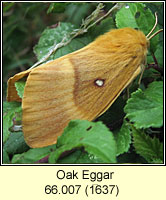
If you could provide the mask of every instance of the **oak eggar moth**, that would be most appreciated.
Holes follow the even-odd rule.
[[[93,120],[107,110],[129,83],[138,76],[142,69],[142,66],[145,62],[147,53],[147,49],[149,44],[149,39],[141,31],[130,28],[124,28],[112,30],[99,37],[93,42],[81,49],[67,55],[41,65],[35,68],[17,74],[8,80],[8,90],[7,101],[21,101],[17,94],[14,86],[14,82],[28,75],[25,87],[22,102],[23,117],[22,119],[23,131],[26,143],[32,148],[43,147],[56,143],[57,137],[61,135],[64,129],[72,119],[78,119]]]

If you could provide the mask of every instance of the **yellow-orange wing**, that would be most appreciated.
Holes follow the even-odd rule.
[[[83,118],[83,115],[75,105],[73,93],[75,81],[75,74],[72,66],[68,58],[63,58],[62,60],[61,58],[40,66],[32,70],[27,79],[26,85],[25,87],[22,106],[23,108],[23,129],[25,140],[29,146],[34,147],[39,147],[46,146],[51,144],[56,143],[57,138],[62,132],[64,128],[72,118]]]
[[[26,76],[28,76],[28,75],[31,71],[32,70],[27,70],[22,72],[21,72],[15,75],[8,80],[7,96],[7,101],[16,101],[20,102],[23,100],[18,96],[15,86],[15,82]]]
[[[76,106],[83,112],[86,113],[87,120],[91,120],[100,115],[112,104],[122,91],[141,71],[141,66],[144,62],[146,57],[147,51],[147,47],[148,43],[146,37],[142,32],[129,28],[125,28],[123,29],[113,30],[100,37],[94,42],[90,44],[86,47],[79,51],[72,53],[70,57],[70,60],[74,68],[76,80],[74,90],[74,98]]]
[[[141,69],[140,65],[144,61],[147,50],[147,44],[146,37],[142,34],[144,33],[131,29],[126,28],[124,29],[112,31],[100,37],[95,41],[82,49],[40,66],[31,71],[27,79],[23,99],[23,131],[27,144],[32,147],[42,147],[56,143],[58,136],[62,134],[63,130],[71,119],[83,119],[92,120],[103,113],[114,101],[125,87],[140,73]],[[116,38],[119,33],[119,39]]]

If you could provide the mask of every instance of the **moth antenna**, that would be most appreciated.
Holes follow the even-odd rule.
[[[159,30],[152,35],[148,38],[147,39],[149,40],[159,33],[163,31],[163,29],[161,29]]]
[[[157,25],[158,21],[158,17],[156,11],[155,14],[155,18],[156,20],[154,25],[152,29],[146,37],[147,37],[148,40],[149,35],[153,32]]]

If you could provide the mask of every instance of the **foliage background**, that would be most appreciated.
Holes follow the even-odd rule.
[[[48,14],[48,9],[51,3],[30,3],[26,2],[22,3],[16,3],[3,3],[3,65],[3,77],[4,97],[5,99],[6,83],[8,78],[18,72],[23,71],[33,65],[37,60],[36,56],[33,52],[33,48],[37,43],[41,34],[46,27],[55,27],[58,22],[70,22],[77,25],[80,25],[82,19],[89,15],[96,7],[97,3],[58,3],[52,12]]]
[[[39,58],[38,49],[40,46],[39,40],[42,33],[47,27],[51,30],[55,28],[59,22],[68,22],[79,28],[81,21],[94,11],[98,3],[36,3],[30,3],[26,2],[22,3],[3,3],[3,97],[5,101],[6,95],[7,81],[9,77],[32,66],[38,59],[33,52],[33,49]],[[151,128],[154,124],[148,124],[141,127],[142,123],[139,117],[140,126],[137,122],[135,127],[129,128],[126,122],[123,123],[123,118],[127,112],[127,117],[133,122],[138,119],[132,118],[132,101],[137,101],[141,108],[147,99],[143,102],[138,102],[142,97],[141,94],[142,90],[132,94],[131,103],[125,107],[125,113],[123,110],[126,103],[122,95],[117,100],[113,105],[110,110],[98,119],[95,121],[103,121],[110,130],[114,131],[114,136],[118,146],[117,159],[118,163],[130,162],[135,163],[162,163],[162,152],[163,132],[162,122],[160,121],[158,126]],[[30,149],[23,141],[22,131],[17,134],[11,133],[4,144],[4,163],[10,163],[12,159],[12,163],[30,163],[37,162],[41,159],[47,157],[50,151],[50,147],[36,150]],[[158,65],[153,65],[151,69],[145,72],[143,82],[140,89],[144,90],[148,84],[154,81],[158,81],[157,85],[150,86],[160,92],[162,91],[163,64],[162,49],[162,32],[160,35],[160,43],[155,45],[155,56],[157,57]],[[103,162],[101,158],[101,154],[95,154],[94,151],[84,152],[80,149],[75,151],[59,160],[60,163],[71,162],[84,162],[92,162],[94,163]],[[157,11],[158,15],[158,23],[159,27],[163,27],[163,7],[162,3],[144,3],[153,13]],[[90,31],[89,35],[82,36],[84,41],[83,46],[89,43],[90,39],[97,37],[93,34],[101,34],[106,31],[109,21],[105,20],[103,27],[103,29],[95,27],[97,31]],[[58,157],[67,149],[63,150],[61,147],[62,139],[59,143],[60,147],[57,152],[56,157],[52,154],[50,157],[50,162],[57,162]],[[100,15],[104,15],[113,5],[112,3],[104,3],[105,6],[103,11]],[[12,111],[12,114],[4,117],[10,125],[14,114]],[[19,106],[14,103],[12,109],[14,112],[19,110]],[[152,94],[150,90],[150,95],[148,96],[151,105],[156,99],[151,99]],[[135,83],[130,90],[131,93],[136,90],[137,86]],[[115,15],[113,12],[112,16],[113,22],[111,27],[115,26]],[[132,132],[135,143],[131,144],[131,132]],[[151,55],[148,58],[149,63],[154,62]],[[73,148],[80,145],[76,142]],[[6,101],[4,105],[9,108],[9,106]],[[71,126],[77,127],[77,122],[75,125],[71,124]],[[107,162],[115,162],[115,160],[113,159]],[[57,149],[54,145],[51,149]],[[145,152],[151,148],[151,152]],[[144,131],[149,134],[144,135]],[[163,104],[159,101],[159,105]],[[3,127],[7,127],[5,123]],[[86,149],[86,145],[84,144],[84,148]],[[160,152],[156,152],[157,148]],[[38,44],[34,49],[34,47],[38,43]]]

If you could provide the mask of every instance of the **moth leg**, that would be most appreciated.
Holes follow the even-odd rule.
[[[141,72],[138,83],[139,85],[140,86],[143,75],[145,69],[145,65],[143,64],[141,64]]]
[[[127,101],[130,97],[130,88],[133,82],[133,81],[127,86],[126,91]]]
[[[122,91],[123,95],[123,99],[127,99],[127,101],[130,97],[130,92],[129,91],[131,84],[132,86],[132,82],[125,88],[127,89],[124,89],[123,93]]]

